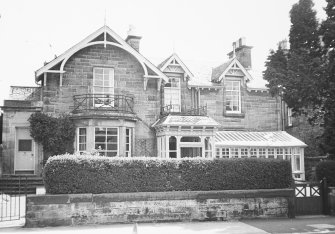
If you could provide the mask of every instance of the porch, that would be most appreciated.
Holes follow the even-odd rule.
[[[214,158],[214,153],[215,133],[219,124],[212,118],[205,116],[196,116],[192,115],[188,116],[174,115],[170,114],[162,118],[156,122],[153,126],[156,130],[157,145],[158,157],[163,158],[176,158],[193,157]]]

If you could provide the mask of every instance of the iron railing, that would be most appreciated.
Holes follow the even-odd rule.
[[[27,185],[27,176],[15,176],[15,178],[5,177],[0,178],[0,226],[4,226],[1,223],[7,221],[19,220],[24,217],[24,213],[26,205]]]
[[[185,108],[182,110],[181,111],[178,104],[178,106],[174,105],[168,105],[161,108],[161,116],[165,116],[170,114],[174,115],[178,115],[197,116],[206,116],[207,114],[207,106],[199,106],[201,107],[187,109]]]
[[[99,94],[85,94],[81,95],[74,95],[73,98],[74,102],[73,113],[77,113],[95,111],[115,112],[120,113],[128,113],[133,114],[134,103],[134,99],[135,98],[123,95],[100,94]]]

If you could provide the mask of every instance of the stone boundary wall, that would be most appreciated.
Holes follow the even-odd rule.
[[[237,190],[215,191],[191,191],[157,192],[123,193],[99,194],[73,194],[51,195],[28,195],[27,199],[26,220],[26,227],[59,226],[67,226],[99,224],[146,222],[179,221],[188,221],[231,220],[245,218],[293,217],[294,217],[294,189],[272,189],[270,190]]]

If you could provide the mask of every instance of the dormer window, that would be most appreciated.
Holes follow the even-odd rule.
[[[226,80],[225,83],[225,109],[227,113],[241,113],[241,100],[240,81],[232,80]]]
[[[181,110],[181,99],[180,82],[180,78],[176,77],[169,77],[169,81],[165,84],[164,89],[164,106],[169,106],[168,110],[169,109],[172,112],[180,112]]]

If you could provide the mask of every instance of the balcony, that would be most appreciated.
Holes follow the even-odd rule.
[[[207,116],[207,106],[202,106],[195,108],[191,108],[187,109],[185,108],[180,111],[180,106],[178,105],[168,105],[161,108],[161,116],[163,117],[169,115],[169,114],[174,115],[193,116]]]
[[[72,113],[78,116],[81,115],[102,115],[107,116],[126,117],[130,117],[134,118],[134,114],[135,114],[133,110],[134,106],[134,98],[129,96],[122,95],[100,94],[84,94],[80,95],[73,95],[74,104],[73,108]]]

